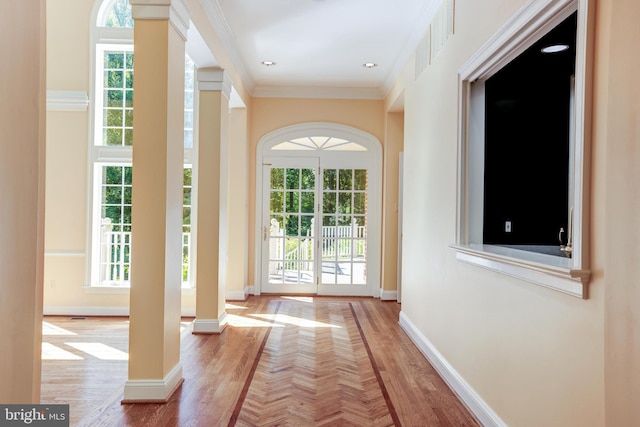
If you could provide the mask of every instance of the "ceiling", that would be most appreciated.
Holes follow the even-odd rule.
[[[245,87],[255,96],[383,98],[413,52],[424,33],[434,8],[441,2],[434,0],[201,0],[207,7],[208,15],[242,79]],[[368,62],[375,63],[375,67],[367,68],[362,65]],[[276,65],[264,66],[262,61],[273,61]]]

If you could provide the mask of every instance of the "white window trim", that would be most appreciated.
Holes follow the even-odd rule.
[[[97,190],[101,184],[97,177],[102,166],[132,166],[132,146],[105,146],[96,144],[96,137],[102,133],[100,114],[102,114],[102,96],[96,96],[96,88],[102,76],[103,66],[97,63],[105,50],[123,50],[134,52],[134,28],[112,28],[99,26],[105,19],[105,15],[111,8],[115,0],[95,0],[91,16],[90,38],[91,42],[89,92],[89,129],[87,158],[88,164],[87,207],[86,216],[87,220],[85,270],[84,288],[90,293],[112,293],[114,288],[121,289],[130,289],[125,285],[106,286],[99,282],[99,266],[100,236],[100,216],[100,207],[101,201]],[[197,211],[197,189],[196,185],[197,151],[197,97],[194,89],[194,136],[192,148],[184,148],[184,167],[193,167],[192,197],[191,212]],[[182,282],[182,289],[195,289],[195,270],[197,225],[195,217],[192,213],[191,231],[192,235],[192,246],[190,264],[190,282]]]
[[[455,244],[450,246],[455,249],[458,260],[530,282],[580,298],[587,298],[590,275],[589,264],[589,181],[590,175],[588,159],[590,132],[586,118],[590,116],[591,106],[590,79],[590,55],[592,42],[589,37],[593,19],[592,0],[531,0],[508,21],[459,71],[459,97],[458,186],[458,199]],[[574,184],[573,251],[570,259],[474,242],[469,234],[477,235],[472,229],[482,212],[470,212],[469,172],[473,167],[468,158],[469,146],[469,111],[471,83],[489,77],[506,65],[577,9],[578,13],[576,59],[575,120]]]

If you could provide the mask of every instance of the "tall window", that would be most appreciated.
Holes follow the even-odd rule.
[[[95,74],[93,85],[93,137],[91,163],[92,174],[91,259],[89,285],[129,287],[131,269],[131,248],[132,230],[131,226],[132,160],[134,97],[133,83],[134,79],[133,22],[129,0],[103,0],[97,9],[93,38]],[[192,287],[191,273],[191,191],[191,150],[193,146],[193,119],[194,65],[190,58],[185,56],[185,92],[184,137],[185,155],[183,212],[182,267],[183,287]]]

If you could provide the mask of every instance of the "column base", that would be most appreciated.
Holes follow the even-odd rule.
[[[193,323],[193,334],[218,334],[222,333],[228,322],[226,312],[221,315],[219,319],[195,319]]]
[[[157,380],[129,380],[125,383],[124,392],[124,397],[121,404],[140,403],[166,403],[174,392],[181,386],[184,380],[182,377],[182,364],[179,362],[163,379]]]

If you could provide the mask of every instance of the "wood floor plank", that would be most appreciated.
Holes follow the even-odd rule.
[[[184,382],[166,404],[120,404],[127,375],[127,361],[122,359],[128,348],[128,318],[89,318],[85,320],[72,320],[62,317],[46,317],[44,344],[49,347],[49,359],[43,361],[42,403],[70,403],[71,426],[228,426],[239,403],[236,426],[280,425],[286,426],[394,425],[393,411],[398,426],[480,426],[398,326],[399,304],[370,298],[294,297],[263,296],[229,304],[227,310],[230,324],[222,335],[192,335],[190,319],[184,319],[181,348]]]

